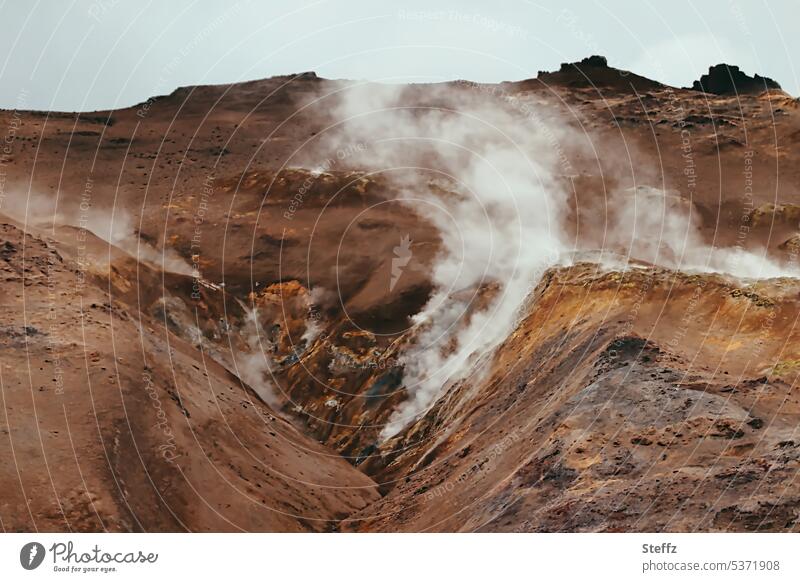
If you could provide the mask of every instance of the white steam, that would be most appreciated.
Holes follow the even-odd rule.
[[[381,440],[390,438],[428,409],[451,383],[482,371],[479,362],[513,331],[520,307],[545,270],[571,251],[567,227],[566,175],[575,174],[569,164],[570,154],[586,152],[587,138],[551,114],[546,119],[533,102],[496,93],[488,98],[478,85],[471,91],[426,91],[429,107],[404,107],[400,104],[414,101],[402,92],[415,90],[373,85],[348,89],[337,111],[341,124],[329,138],[328,149],[368,140],[370,145],[353,163],[374,172],[383,172],[409,206],[425,207],[425,217],[440,230],[442,249],[433,266],[434,293],[422,311],[413,318],[418,330],[414,342],[400,358],[408,397],[393,414],[381,434]],[[796,270],[779,265],[759,252],[742,248],[715,249],[704,242],[691,203],[653,188],[643,187],[615,194],[609,204],[613,208],[599,257],[607,251],[667,267],[689,271],[729,273],[741,277],[798,276]]]
[[[474,363],[506,337],[515,324],[517,310],[543,271],[564,251],[563,225],[567,196],[557,177],[561,151],[552,143],[565,144],[570,136],[557,126],[548,124],[537,117],[527,123],[518,109],[489,100],[476,89],[457,98],[443,90],[430,101],[448,104],[426,108],[399,108],[401,90],[378,85],[350,90],[338,111],[346,136],[336,135],[337,143],[371,138],[364,167],[384,172],[410,206],[425,200],[440,211],[425,214],[439,229],[443,247],[433,267],[434,294],[413,322],[420,327],[414,344],[399,358],[405,369],[404,380],[408,398],[396,410],[380,437],[390,438],[431,405],[449,383],[478,372]]]
[[[91,209],[86,216],[86,223],[80,224],[101,239],[135,257],[137,261],[145,263],[164,271],[187,276],[193,276],[194,272],[190,264],[172,248],[166,247],[160,250],[143,240],[136,233],[133,217],[125,211],[116,207],[113,211],[98,209]]]
[[[23,194],[13,193],[3,198],[0,207],[0,213],[8,216],[26,227],[34,227],[43,229],[70,226],[87,230],[96,236],[140,261],[162,270],[188,276],[193,276],[192,266],[172,248],[157,249],[139,236],[136,231],[133,217],[124,209],[117,207],[110,209],[96,207],[84,202],[77,205],[56,197],[32,192]]]
[[[798,277],[800,272],[795,266],[782,264],[768,257],[766,249],[754,250],[739,246],[728,248],[717,248],[705,242],[700,230],[699,218],[690,201],[656,188],[641,186],[612,195],[610,202],[612,213],[604,247],[629,257],[676,270],[705,273],[712,272],[729,274],[742,279],[755,279],[787,276]]]
[[[267,339],[259,319],[259,314],[255,305],[251,308],[242,302],[237,300],[245,313],[245,319],[239,334],[249,348],[249,352],[232,350],[233,358],[234,373],[248,384],[257,394],[262,401],[278,410],[280,405],[272,380],[274,363],[270,355],[274,350],[272,345]]]

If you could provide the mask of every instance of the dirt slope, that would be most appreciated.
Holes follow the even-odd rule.
[[[487,378],[476,385],[468,381],[452,388],[431,413],[391,445],[403,452],[396,454],[388,444],[384,461],[371,467],[380,482],[405,475],[384,499],[355,515],[349,527],[361,530],[602,531],[665,531],[796,530],[800,482],[796,479],[799,459],[797,424],[799,399],[795,385],[798,372],[797,325],[800,284],[795,280],[777,280],[744,286],[717,276],[691,276],[658,269],[632,269],[626,272],[598,272],[596,265],[580,264],[550,272],[536,290],[529,313],[497,353]]]
[[[115,267],[109,280],[61,255],[59,242],[27,233],[8,223],[0,225],[2,236],[2,372],[3,405],[0,482],[2,527],[7,531],[327,531],[337,520],[377,499],[371,480],[276,416],[248,387],[210,358],[167,330],[164,323],[112,297],[137,285],[137,280]],[[97,251],[103,244],[87,236]]]

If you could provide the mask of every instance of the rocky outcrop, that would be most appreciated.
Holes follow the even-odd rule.
[[[609,66],[606,57],[594,55],[573,63],[562,63],[558,71],[554,72],[540,71],[535,80],[550,87],[593,88],[600,91],[605,90],[611,90],[625,92],[639,91],[644,92],[658,89],[664,86],[657,82],[624,70],[617,69]]]
[[[781,89],[780,85],[775,81],[767,77],[763,77],[757,74],[751,77],[741,71],[738,66],[722,64],[709,67],[709,72],[693,83],[692,89],[699,91],[721,95],[752,93],[758,93],[772,89]]]

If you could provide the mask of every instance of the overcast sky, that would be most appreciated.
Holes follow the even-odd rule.
[[[798,69],[792,59],[800,56],[800,0],[629,1],[604,0],[569,3],[545,0],[393,0],[246,0],[222,2],[207,0],[38,0],[23,1],[5,0],[0,8],[0,107],[63,110],[90,110],[128,106],[185,85],[232,82],[311,70],[325,77],[381,80],[391,82],[466,79],[489,82],[527,78],[591,54],[607,55],[610,64],[677,86],[687,86],[712,64],[727,62],[776,79],[790,94],[799,95]]]

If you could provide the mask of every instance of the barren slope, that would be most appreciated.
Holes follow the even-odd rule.
[[[452,387],[431,413],[385,449],[385,459],[372,461],[371,472],[382,482],[405,475],[384,499],[352,517],[349,527],[361,530],[601,531],[796,530],[800,496],[798,418],[798,300],[800,281],[778,280],[744,285],[718,276],[693,276],[657,269],[634,268],[625,272],[600,272],[595,265],[579,264],[548,273],[534,294],[528,314],[498,352],[485,379]]]
[[[59,250],[61,243],[23,232],[11,223],[1,224],[2,314],[2,424],[0,485],[2,526],[7,531],[323,531],[352,511],[362,508],[377,497],[371,480],[276,416],[251,390],[213,360],[168,330],[163,319],[153,318],[116,298],[137,286],[136,273],[112,266],[113,277],[104,278],[93,264],[86,270]],[[158,286],[160,279],[140,265],[138,282]],[[86,237],[96,253],[105,246],[90,234]]]

